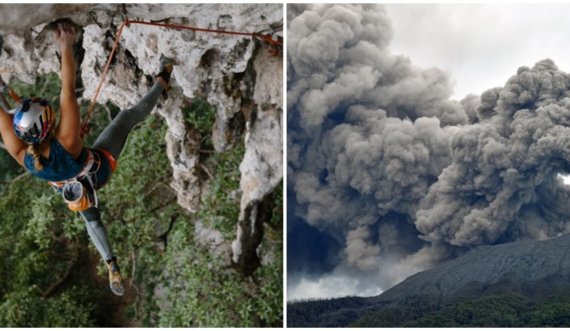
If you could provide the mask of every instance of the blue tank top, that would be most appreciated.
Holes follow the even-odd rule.
[[[71,154],[66,151],[56,138],[52,138],[50,142],[50,149],[49,158],[47,159],[40,155],[40,161],[44,168],[40,170],[35,169],[34,164],[34,159],[32,155],[27,153],[24,158],[24,164],[26,169],[35,176],[48,181],[62,181],[70,179],[78,175],[81,171],[87,157],[87,150],[84,148],[78,158],[74,159]]]
[[[88,155],[88,150],[93,152],[94,162],[89,171],[90,177],[96,190],[106,184],[112,175],[111,161],[105,155],[102,151],[84,148],[77,159],[73,159],[72,155],[66,151],[57,139],[53,138],[50,143],[50,152],[48,160],[41,156],[40,161],[44,167],[42,170],[36,170],[34,166],[34,160],[32,155],[26,154],[24,160],[25,168],[34,175],[45,180],[52,182],[59,182],[74,178],[81,172],[86,163]]]

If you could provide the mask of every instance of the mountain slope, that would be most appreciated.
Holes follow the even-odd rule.
[[[532,320],[522,313],[535,314],[546,306],[552,312],[552,305],[563,306],[569,303],[564,296],[559,296],[570,291],[570,262],[568,258],[570,250],[570,234],[544,241],[525,241],[477,248],[460,257],[442,264],[434,268],[414,275],[379,296],[367,298],[351,298],[352,305],[342,304],[348,299],[326,300],[288,304],[288,325],[293,326],[343,326],[351,324],[358,326],[403,326],[407,325],[426,326],[440,326],[447,325],[444,318],[439,320],[442,325],[429,324],[442,315],[456,314],[467,306],[472,307],[468,314],[483,314],[488,317],[492,310],[484,310],[486,306],[496,307],[497,312],[512,303],[512,310],[518,314],[512,326]],[[500,326],[504,324],[498,322],[494,325],[485,324],[474,315],[463,326]],[[544,325],[537,321],[535,325]],[[416,325],[414,321],[423,322]],[[549,319],[547,324],[553,323]]]

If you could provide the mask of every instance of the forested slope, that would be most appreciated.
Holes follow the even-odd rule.
[[[567,258],[570,248],[570,234],[543,241],[529,240],[497,245],[481,246],[457,258],[411,276],[378,296],[362,298],[358,297],[294,302],[288,304],[288,326],[318,326],[338,327],[342,326],[375,327],[506,327],[570,326],[570,314],[567,309],[570,305],[570,264]]]

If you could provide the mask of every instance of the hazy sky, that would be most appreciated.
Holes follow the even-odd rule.
[[[454,98],[460,99],[470,93],[479,94],[491,87],[503,86],[508,78],[515,74],[518,67],[525,65],[530,66],[545,58],[551,58],[562,71],[570,72],[570,24],[569,20],[570,4],[476,4],[472,5],[450,4],[390,4],[386,6],[394,31],[394,37],[390,46],[393,52],[409,56],[414,64],[424,67],[436,66],[449,72],[456,83]]]
[[[471,93],[479,95],[489,88],[504,85],[520,66],[531,66],[542,59],[551,58],[560,70],[570,72],[570,46],[568,13],[570,9],[570,4],[559,3],[546,5],[540,4],[391,4],[385,5],[390,17],[394,31],[394,37],[389,48],[395,53],[409,56],[414,64],[424,67],[436,66],[449,72],[455,84],[453,98],[460,99]],[[564,178],[566,184],[570,184],[570,176]]]
[[[517,69],[522,66],[532,67],[539,61],[550,57],[561,71],[570,72],[570,22],[568,15],[570,4],[538,5],[534,4],[518,5],[495,4],[465,5],[454,4],[428,5],[391,4],[386,6],[394,35],[388,47],[391,54],[408,56],[413,65],[423,68],[437,67],[448,72],[455,85],[453,98],[460,99],[471,93],[479,95],[486,90],[498,86],[504,86],[508,79],[517,73]],[[340,266],[348,261],[339,261],[339,252],[343,250],[345,257],[356,251],[359,255],[353,260],[365,269],[378,253],[377,247],[387,245],[390,231],[401,233],[408,231],[408,238],[417,238],[417,233],[408,228],[393,228],[406,213],[390,213],[374,226],[385,227],[378,232],[387,236],[376,243],[370,241],[371,236],[367,231],[377,231],[376,228],[351,226],[345,239],[338,239],[340,225],[314,219],[308,222],[301,217],[294,216],[291,207],[294,203],[292,197],[288,197],[288,236],[295,239],[295,243],[288,239],[288,299],[357,295],[375,295],[386,289],[381,286],[380,276],[369,273],[358,273],[353,269],[343,270]],[[307,82],[316,86],[310,93],[302,84],[300,94],[306,93],[305,98],[296,96],[295,108],[302,108],[308,99],[314,102],[306,104],[308,116],[297,124],[317,127],[324,132],[330,131],[337,114],[330,115],[331,111],[344,101],[351,105],[359,101],[348,99],[356,94],[346,90],[353,88],[358,92],[368,93],[365,80],[353,81],[351,75],[345,73],[334,83],[345,88],[338,93],[332,93],[334,84],[322,89],[318,83],[322,77],[314,74]],[[303,208],[308,206],[319,211],[311,214],[309,208],[304,218],[331,210],[327,217],[332,220],[336,214],[353,208],[350,200],[343,201],[344,186],[332,193],[321,187],[315,186],[306,191]],[[299,78],[303,70],[314,71],[313,65],[325,71],[336,67],[327,67],[330,61],[319,62],[326,53],[316,51],[318,47],[298,47],[295,57]],[[420,251],[396,263],[389,261],[379,267],[384,273],[382,279],[399,279],[414,272],[411,261],[431,256],[435,253]],[[296,165],[298,173],[305,174],[315,170],[310,164],[320,162],[316,153],[304,152],[296,146],[293,150],[288,147],[289,158],[310,159],[306,167]],[[381,93],[402,93],[396,98],[413,101],[414,87],[424,84],[415,77],[404,88],[380,89]],[[303,134],[312,132],[309,128],[298,127],[288,135],[303,142]],[[372,154],[363,154],[363,160],[373,160],[388,151],[367,148]],[[288,35],[290,45],[298,42],[304,28],[298,23],[296,33]],[[325,153],[347,144],[356,132],[352,132],[347,141],[340,141],[324,149]],[[322,180],[335,175],[342,180],[341,173],[332,174],[325,170],[318,176]],[[324,40],[330,41],[331,33],[322,38],[313,38],[309,44],[313,46]],[[320,195],[333,199],[321,204],[310,199]],[[299,188],[309,182],[300,177],[292,176]],[[417,242],[404,242],[408,250],[418,249]],[[377,107],[384,108],[380,99],[374,99],[375,92],[366,97],[378,103]],[[379,52],[358,63],[372,63]],[[344,248],[339,246],[343,240],[355,243]],[[343,208],[336,210],[333,202],[344,202]],[[381,159],[373,169],[379,169],[386,160]],[[341,63],[335,68],[350,69],[349,65]],[[386,57],[383,63],[391,63],[392,57]],[[373,22],[384,21],[380,14]],[[403,242],[394,236],[395,245]],[[311,26],[311,18],[307,16],[307,26]],[[371,185],[380,185],[375,177]],[[332,159],[340,154],[325,155]],[[382,179],[383,174],[377,170],[377,176]],[[437,105],[433,110],[446,109]],[[309,224],[322,226],[319,230]],[[358,14],[365,16],[368,9]],[[328,118],[330,123],[320,124]],[[416,102],[418,106],[427,102]],[[368,210],[364,204],[361,210]],[[351,38],[347,33],[343,38]],[[435,73],[427,71],[426,75]]]

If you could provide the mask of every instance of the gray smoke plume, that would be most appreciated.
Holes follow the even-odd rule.
[[[547,238],[568,232],[570,209],[568,189],[560,183],[559,172],[570,172],[570,76],[558,70],[552,61],[545,60],[538,63],[532,68],[522,67],[507,83],[504,88],[489,90],[483,94],[481,105],[476,109],[481,123],[466,127],[456,133],[450,141],[452,164],[443,171],[435,184],[430,187],[428,195],[422,202],[422,208],[417,214],[416,226],[423,234],[423,238],[430,241],[444,241],[456,246],[469,246],[492,243],[500,239],[513,240],[521,238]]]
[[[447,74],[435,68],[423,69],[416,67],[405,57],[392,55],[387,48],[393,33],[384,7],[372,5],[290,5],[288,39],[288,207],[288,219],[312,228],[312,237],[303,240],[334,242],[336,260],[330,258],[331,248],[317,248],[327,251],[327,266],[320,269],[313,266],[319,259],[306,257],[295,239],[301,234],[298,226],[288,228],[288,262],[289,288],[293,291],[304,279],[317,278],[324,274],[355,279],[385,289],[409,275],[479,245],[517,240],[523,238],[548,238],[569,230],[570,204],[563,203],[570,193],[557,176],[559,172],[570,172],[570,97],[570,78],[547,59],[531,69],[524,67],[501,88],[490,89],[480,97],[471,95],[458,102],[449,99],[452,87]],[[358,283],[355,288],[366,287]]]

